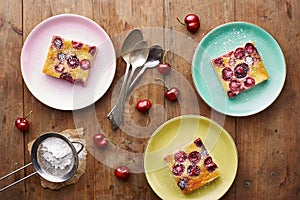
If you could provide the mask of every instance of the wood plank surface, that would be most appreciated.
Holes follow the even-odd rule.
[[[273,35],[280,45],[285,56],[287,68],[287,76],[285,85],[283,90],[276,101],[271,106],[261,113],[245,118],[238,118],[236,128],[238,137],[236,141],[240,152],[240,159],[237,183],[240,187],[240,193],[237,193],[237,198],[243,198],[246,196],[252,199],[257,197],[258,193],[261,199],[295,199],[299,198],[299,177],[297,177],[297,162],[299,165],[299,147],[297,147],[297,141],[299,141],[299,125],[296,121],[300,119],[299,106],[299,100],[294,98],[299,96],[299,82],[294,82],[300,70],[293,55],[295,52],[299,52],[299,46],[300,42],[299,33],[300,24],[296,19],[300,16],[299,5],[294,1],[267,1],[269,3],[259,2],[249,2],[236,5],[236,10],[243,10],[243,12],[236,12],[236,19],[247,21],[257,24]]]
[[[1,92],[0,94],[1,102],[0,101],[1,123],[0,127],[1,133],[1,147],[2,151],[0,155],[1,163],[1,178],[7,172],[12,171],[24,165],[24,154],[23,150],[24,144],[24,139],[23,134],[14,127],[14,122],[17,117],[23,117],[24,106],[22,77],[19,68],[19,58],[21,54],[22,42],[22,1],[16,1],[12,2],[7,1],[1,2],[0,9],[0,34],[1,42],[0,47],[1,49],[0,54],[2,62],[1,66],[2,70],[0,77],[1,84],[0,88]],[[16,196],[22,197],[25,192],[24,183],[21,183],[8,192],[1,194],[1,198],[8,199],[14,194],[13,199],[17,199]],[[25,174],[22,172],[9,178],[5,181],[13,181],[18,179]],[[12,15],[9,13],[16,13],[16,15]]]
[[[148,140],[156,129],[167,120],[179,116],[189,114],[202,115],[215,121],[229,132],[235,141],[239,156],[238,171],[234,182],[222,199],[298,199],[300,195],[299,155],[300,85],[299,80],[300,68],[298,64],[300,48],[300,6],[298,0],[264,0],[242,1],[220,0],[153,0],[149,1],[131,0],[76,0],[39,1],[31,0],[10,1],[0,0],[0,54],[2,72],[0,76],[0,132],[1,136],[0,145],[2,152],[0,156],[0,177],[30,162],[31,158],[26,145],[44,132],[59,132],[63,130],[84,127],[88,151],[86,172],[77,183],[58,190],[43,189],[40,184],[40,177],[36,175],[0,193],[0,200],[9,199],[135,199],[160,199],[147,182],[143,168],[143,154]],[[116,54],[116,72],[111,85],[105,94],[96,102],[86,108],[75,111],[62,111],[47,106],[34,97],[22,79],[20,58],[24,42],[34,27],[47,18],[64,13],[69,13],[81,15],[91,19],[101,26],[111,38]],[[284,54],[287,70],[286,80],[282,92],[270,106],[261,112],[248,117],[233,117],[222,114],[212,109],[202,100],[194,86],[192,74],[192,60],[196,47],[206,34],[219,25],[233,21],[245,21],[259,26],[267,31],[276,39]],[[126,65],[120,54],[122,43],[129,32],[135,28],[140,28],[149,46],[157,44],[167,51],[166,60],[173,67],[169,75],[161,75],[157,69],[148,69],[126,100],[122,127],[113,132],[106,116],[116,102],[122,82]],[[196,13],[200,18],[201,28],[195,35],[187,31],[185,26],[178,22],[177,18],[183,21],[185,16],[190,13]],[[93,135],[100,132],[105,134],[111,141],[106,150],[100,150],[94,147],[92,139]],[[26,133],[22,133],[15,127],[14,122],[17,117],[25,115],[30,112],[30,130]],[[118,180],[114,174],[114,167],[126,163],[132,171],[130,178],[126,181]],[[153,105],[148,116],[137,112],[135,105],[139,99],[149,99]],[[168,87],[177,86],[181,92],[177,102],[165,101],[164,93]],[[0,181],[0,188],[32,172],[34,168],[31,167],[7,179]],[[158,77],[166,83],[154,80]]]

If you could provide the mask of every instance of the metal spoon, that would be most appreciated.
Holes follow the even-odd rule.
[[[130,83],[135,70],[139,67],[143,65],[146,61],[149,53],[149,50],[148,45],[146,41],[141,41],[135,44],[133,48],[133,49],[130,53],[130,58],[129,58],[132,68],[131,73],[127,81],[126,85],[124,89],[124,97],[122,102],[120,102],[121,106],[120,107],[117,103],[116,108],[112,113],[112,114],[114,117],[111,121],[111,126],[113,130],[116,130],[118,128],[122,121],[123,108],[123,104],[124,104],[127,91],[129,86],[128,82]]]
[[[146,41],[140,41],[135,45],[133,49],[134,49],[130,54],[130,62],[132,66],[132,69],[129,77],[127,81],[127,87],[126,94],[132,80],[132,78],[136,69],[143,66],[147,60],[149,54],[149,50],[148,45]]]
[[[130,32],[123,43],[121,50],[121,55],[123,59],[126,63],[126,68],[124,76],[124,79],[121,88],[120,94],[117,102],[116,107],[113,112],[110,112],[107,116],[107,117],[110,121],[113,128],[116,124],[120,124],[122,119],[121,120],[122,116],[119,114],[115,114],[122,112],[123,108],[123,103],[125,98],[127,81],[128,77],[128,73],[130,68],[130,53],[133,49],[134,45],[143,39],[143,35],[139,29],[134,29],[134,30]]]
[[[127,91],[126,97],[127,96],[130,94],[133,89],[135,85],[139,79],[143,74],[146,70],[147,69],[153,68],[157,66],[160,62],[162,58],[163,54],[163,50],[161,46],[157,45],[152,45],[149,50],[149,54],[146,62],[143,66],[142,68],[134,79],[131,83]],[[113,111],[115,108],[115,106],[114,106],[108,115],[110,115]]]
[[[152,45],[149,50],[149,54],[146,62],[135,78],[131,83],[128,89],[127,94],[128,95],[130,94],[132,90],[136,83],[146,70],[152,68],[157,67],[157,66],[160,62],[163,56],[163,50],[161,46],[157,45]]]

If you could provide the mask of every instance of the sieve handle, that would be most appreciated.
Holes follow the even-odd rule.
[[[83,150],[84,146],[81,142],[77,141],[73,141],[75,142],[72,142],[72,144],[79,144],[81,146],[79,150],[77,151],[77,155],[78,154]]]
[[[36,171],[34,172],[29,175],[10,184],[0,189],[0,193],[1,192],[9,188],[14,185],[15,185],[20,182],[36,174],[37,173]],[[32,165],[32,163],[28,163],[28,164],[8,174],[0,178],[0,181],[18,172],[23,169],[27,168],[28,166]]]

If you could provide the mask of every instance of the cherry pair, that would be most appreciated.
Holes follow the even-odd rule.
[[[184,20],[185,23],[181,22],[178,17],[177,19],[181,24],[186,26],[187,30],[191,32],[192,33],[196,33],[200,27],[200,22],[199,17],[195,14],[190,14],[186,15],[186,16]]]

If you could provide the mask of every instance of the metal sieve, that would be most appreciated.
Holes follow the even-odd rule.
[[[64,136],[60,134],[51,132],[40,135],[34,142],[32,146],[31,153],[31,158],[32,162],[0,178],[0,181],[10,176],[31,165],[33,165],[35,171],[29,175],[26,176],[16,181],[15,182],[0,189],[0,193],[1,192],[18,183],[38,173],[41,177],[48,181],[58,183],[66,181],[73,177],[75,174],[79,164],[78,154],[82,151],[84,146],[81,142],[72,142]],[[68,153],[66,155],[62,155],[62,159],[67,159],[68,163],[60,167],[54,165],[50,162],[44,157],[47,157],[44,145],[51,140],[54,140],[60,144],[65,147],[70,148]],[[81,148],[77,151],[73,144],[79,144]]]

